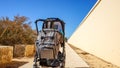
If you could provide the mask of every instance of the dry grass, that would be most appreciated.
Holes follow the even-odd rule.
[[[14,48],[14,55],[13,53],[14,57],[24,57],[25,53],[25,45],[15,45]]]
[[[103,60],[95,56],[84,51],[71,45],[70,45],[73,49],[73,51],[74,49],[76,53],[81,57],[82,57],[85,62],[89,64],[88,65],[91,67],[89,68],[120,68],[120,67],[117,66],[113,64]]]
[[[25,57],[30,57],[34,56],[35,52],[35,46],[33,45],[26,45],[25,50]]]
[[[0,63],[7,63],[12,61],[13,55],[13,47],[9,46],[0,46]]]
[[[4,17],[0,18],[0,44],[7,45],[13,45],[11,46],[18,44],[34,44],[35,39],[36,35],[35,30],[34,32],[30,26],[30,22],[28,22],[28,18],[24,16],[20,16],[18,15],[13,17],[15,18],[12,20],[11,21],[8,17]]]
[[[33,57],[35,52],[35,48],[34,45],[15,45],[14,48],[14,57]]]

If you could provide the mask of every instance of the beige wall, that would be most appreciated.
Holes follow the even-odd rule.
[[[120,0],[101,0],[100,2],[91,13],[85,20],[84,18],[84,20],[73,34],[68,41],[71,44],[84,50],[101,58],[116,65],[120,66]]]

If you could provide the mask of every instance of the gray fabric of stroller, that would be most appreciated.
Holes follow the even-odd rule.
[[[43,45],[54,45],[55,43],[55,39],[54,38],[55,32],[54,31],[49,29],[50,30],[45,29],[47,30],[43,30],[39,32],[38,39],[36,40],[39,40],[40,44]]]

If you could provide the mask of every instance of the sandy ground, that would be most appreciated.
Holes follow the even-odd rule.
[[[18,68],[18,67],[23,65],[29,62],[30,61],[32,61],[32,57],[28,57],[30,58],[26,57],[20,58],[21,57],[12,59],[12,62],[3,64],[0,64],[0,68]]]
[[[85,61],[71,48],[67,43],[66,46],[66,59],[65,68],[77,68],[75,67],[80,68],[89,68],[89,67]],[[2,64],[1,63],[0,68],[32,68],[34,63],[33,62],[33,57],[29,58],[25,57],[21,58],[14,58],[11,63],[6,64]],[[42,68],[43,68],[43,67],[42,66]],[[58,68],[59,68],[59,67],[58,66]]]
[[[70,45],[75,52],[90,66],[90,68],[120,68],[120,67],[117,66],[103,60],[97,57],[82,50],[71,45]],[[23,65],[29,62],[30,61],[32,61],[31,58],[15,58],[17,59],[12,59],[14,60],[10,63],[6,64],[0,64],[0,68],[18,68],[18,67]],[[18,61],[18,59],[19,59],[19,60]]]
[[[89,63],[87,64],[91,67],[89,68],[120,68],[120,67],[117,66],[103,60],[95,56],[84,51],[71,45],[70,46],[74,49],[72,50],[76,50],[74,51],[81,57],[82,57],[83,60],[87,63]]]
[[[65,68],[89,68],[89,67],[85,61],[71,48],[67,43],[65,49],[66,47],[66,55]],[[20,68],[32,68],[34,63],[33,64],[33,59],[32,59],[29,61],[30,62],[24,65],[19,67]],[[52,68],[50,67],[45,67],[48,68]],[[57,68],[61,68],[59,67],[57,67]],[[41,68],[40,65],[39,67]],[[42,68],[44,68],[43,66]],[[24,59],[24,61],[25,61],[25,60]],[[56,67],[55,67],[55,68],[56,68]]]

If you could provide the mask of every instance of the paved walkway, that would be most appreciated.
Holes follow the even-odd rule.
[[[65,68],[77,68],[75,67],[80,68],[89,68],[89,67],[86,62],[84,62],[82,58],[78,55],[76,53],[67,43],[66,45],[66,61]],[[18,68],[33,68],[33,58],[28,61],[30,62]]]
[[[66,66],[64,67],[73,68],[77,68],[75,67],[80,68],[89,68],[89,67],[85,61],[83,61],[83,59],[70,47],[67,43],[66,45]]]

